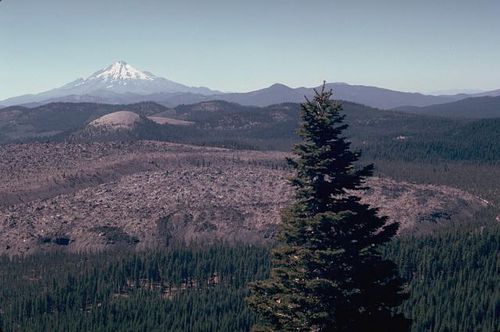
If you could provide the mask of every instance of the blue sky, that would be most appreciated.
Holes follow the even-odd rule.
[[[174,0],[2,0],[0,4],[0,99],[22,94],[39,92],[62,85],[79,77],[85,77],[117,60],[124,60],[136,67],[187,85],[204,86],[224,91],[246,91],[264,87],[279,82],[292,86],[315,86],[324,81],[372,85],[407,91],[428,91],[466,88],[487,90],[500,88],[500,0],[422,0],[416,1],[398,0],[323,0],[214,0],[208,1]]]

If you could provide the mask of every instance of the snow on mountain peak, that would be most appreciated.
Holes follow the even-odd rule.
[[[29,103],[67,100],[88,100],[113,103],[125,103],[130,101],[143,100],[149,100],[149,95],[156,94],[197,94],[205,96],[221,93],[204,87],[190,87],[155,75],[149,72],[138,70],[124,61],[117,61],[109,66],[96,72],[85,79],[79,78],[60,87],[43,92],[35,95],[15,97],[2,102],[2,105],[12,105]]]
[[[135,68],[128,64],[124,61],[117,61],[108,67],[90,76],[87,80],[93,80],[98,79],[107,81],[126,80],[146,80],[151,81],[155,79],[155,76],[151,74],[143,72]]]

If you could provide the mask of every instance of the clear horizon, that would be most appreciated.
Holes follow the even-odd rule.
[[[20,95],[40,92],[61,86],[80,77],[86,77],[118,60],[124,60],[139,69],[190,86],[203,86],[220,91],[245,92],[280,83],[293,87],[318,85],[323,81],[376,86],[393,90],[428,93],[443,90],[492,90],[500,88],[499,64],[500,44],[493,40],[500,32],[500,2],[481,0],[473,3],[444,0],[437,4],[429,0],[412,3],[388,0],[376,1],[303,1],[285,0],[243,2],[220,0],[208,2],[196,1],[122,1],[118,4],[109,0],[80,2],[49,0],[42,2],[31,0],[5,0],[0,2],[0,100]]]

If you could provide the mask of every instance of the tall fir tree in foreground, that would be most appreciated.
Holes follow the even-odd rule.
[[[377,209],[361,203],[359,197],[352,194],[352,190],[366,189],[363,181],[373,173],[373,164],[356,170],[354,163],[360,158],[360,153],[351,151],[349,141],[342,135],[348,126],[344,121],[341,104],[331,100],[332,93],[323,87],[312,100],[307,100],[302,106],[302,126],[299,133],[303,140],[294,150],[297,158],[288,160],[297,173],[292,180],[296,195],[295,203],[283,214],[280,244],[274,251],[270,278],[250,285],[249,305],[257,312],[261,319],[260,325],[253,328],[257,331],[408,331],[411,322],[401,314],[396,313],[396,309],[408,295],[394,263],[381,257],[380,248],[396,235],[398,223],[388,223],[387,218],[377,215]]]

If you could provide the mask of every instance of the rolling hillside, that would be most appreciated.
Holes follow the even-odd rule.
[[[434,105],[423,107],[401,107],[396,110],[417,114],[422,114],[434,116],[438,116],[452,118],[468,118],[472,119],[491,118],[500,118],[500,96],[487,96],[483,97],[469,98],[449,103]]]
[[[144,103],[125,105],[54,103],[33,108],[11,107],[0,110],[0,143],[20,141],[61,141],[69,139],[83,141],[101,140],[95,135],[81,135],[88,123],[104,115],[120,111],[128,111],[146,117],[153,117],[164,125],[146,121],[144,126],[139,126],[127,139],[143,139],[243,149],[288,151],[296,141],[300,106],[293,103],[279,104],[266,107],[246,106],[222,101],[211,101],[188,105],[181,105],[173,109],[154,103]],[[392,111],[385,111],[367,107],[362,105],[344,102],[344,111],[351,126],[348,133],[355,147],[362,148],[366,156],[382,159],[414,161],[419,160],[462,160],[495,162],[500,154],[498,143],[500,139],[500,119],[450,119]],[[185,121],[189,126],[172,125],[172,121],[161,121],[157,118]],[[107,140],[114,138],[112,134]]]

